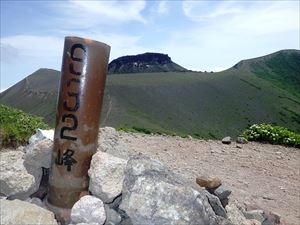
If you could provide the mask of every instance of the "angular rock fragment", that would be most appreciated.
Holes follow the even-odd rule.
[[[121,194],[124,177],[124,172],[126,165],[127,161],[123,159],[115,157],[111,155],[104,152],[99,151],[94,155],[92,159],[90,168],[88,172],[90,179],[89,189],[93,195],[98,197],[106,203],[112,202],[117,196]]]

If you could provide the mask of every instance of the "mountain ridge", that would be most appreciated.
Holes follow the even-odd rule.
[[[287,127],[300,133],[300,98],[295,91],[300,89],[297,85],[300,78],[296,63],[300,54],[300,50],[284,51],[277,53],[257,61],[257,58],[247,60],[243,62],[245,66],[234,66],[224,71],[212,73],[186,71],[182,72],[161,72],[109,75],[107,79],[102,115],[102,126],[112,126],[116,128],[123,128],[142,127],[154,132],[169,133],[175,133],[181,135],[189,135],[206,138],[219,138],[226,135],[236,136],[246,127],[251,124],[264,122],[276,124]],[[4,92],[0,94],[0,103],[21,109],[27,112],[43,116],[50,125],[54,125],[58,87],[60,72],[50,69],[37,71]],[[273,77],[270,79],[257,71],[257,65],[270,70]],[[297,79],[297,82],[285,82],[282,87],[280,70],[284,72],[285,76],[290,79],[289,74],[292,74],[293,79]],[[288,62],[278,63],[271,62],[274,56],[277,61],[285,57]]]
[[[135,55],[129,55],[120,57],[110,62],[108,68],[108,73],[111,74],[138,73],[161,72],[182,72],[188,70],[173,62],[167,54],[146,52],[146,53]]]

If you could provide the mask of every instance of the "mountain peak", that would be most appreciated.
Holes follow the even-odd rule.
[[[143,54],[123,56],[118,58],[114,60],[109,64],[108,71],[110,74],[131,73],[139,73],[160,72],[173,72],[186,71],[186,69],[175,63],[171,59],[167,54],[157,53],[152,53],[148,52]]]

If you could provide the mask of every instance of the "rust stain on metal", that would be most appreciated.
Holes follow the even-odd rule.
[[[87,173],[89,168],[92,155],[96,152],[100,115],[105,84],[110,48],[108,45],[88,39],[73,37],[66,37],[65,40],[59,94],[56,117],[56,124],[52,157],[52,163],[49,181],[49,194],[47,200],[48,204],[54,208],[70,209],[79,198],[82,193],[87,191],[89,182]]]

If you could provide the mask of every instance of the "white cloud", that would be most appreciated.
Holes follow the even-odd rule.
[[[285,31],[299,29],[299,1],[249,1],[251,2],[233,1],[184,1],[182,4],[182,8],[185,16],[192,20],[203,23],[201,25],[208,25],[220,28],[220,33],[224,33],[228,32],[235,33],[240,33],[245,32],[255,34],[257,35],[262,34],[283,32]]]
[[[158,4],[157,13],[161,15],[167,14],[169,12],[169,8],[167,4],[167,1],[160,1]]]
[[[125,22],[135,21],[143,23],[147,23],[146,22],[142,15],[142,12],[146,6],[146,2],[144,0],[130,1],[90,1],[86,0],[86,1],[69,0],[68,2],[57,2],[53,3],[53,8],[58,11],[58,17],[57,19],[60,25],[65,27],[69,29],[71,28],[84,29],[94,27],[98,25],[118,25]]]
[[[12,63],[19,57],[19,53],[18,49],[17,49],[13,47],[9,44],[0,43],[0,49],[1,57],[0,61],[3,63],[11,64]]]
[[[180,31],[173,33],[171,39],[166,47],[168,53],[180,64],[189,68],[197,70],[217,71],[221,68],[229,68],[242,59],[250,58],[265,55],[282,49],[291,48],[299,48],[299,31],[300,27],[299,16],[299,2],[295,1],[229,1],[224,2],[216,1],[186,1],[182,3],[183,11],[186,17],[195,22],[188,27]]]
[[[10,36],[1,38],[1,50],[7,46],[9,46],[17,51],[20,58],[19,60],[26,60],[27,57],[39,58],[40,59],[47,58],[51,58],[59,56],[62,52],[63,46],[63,39],[57,38],[59,37],[47,36],[22,35],[16,35],[14,36]]]
[[[237,2],[229,1],[192,1],[186,0],[182,2],[182,8],[185,16],[192,20],[196,21],[200,21],[226,15],[229,15],[239,13],[242,11],[239,5],[235,4]]]
[[[54,36],[45,36],[23,35],[18,35],[14,36],[10,36],[6,37],[0,39],[1,45],[1,62],[6,64],[9,59],[12,63],[12,60],[17,59],[12,57],[13,55],[6,54],[8,50],[12,50],[18,53],[18,60],[27,61],[30,63],[34,64],[38,62],[42,62],[46,63],[51,61],[52,62],[56,61],[59,65],[62,55],[63,51],[64,37]],[[84,31],[86,32],[78,32],[74,35],[95,40],[103,42],[111,46],[111,51],[110,58],[111,60],[125,54],[136,54],[150,49],[143,48],[137,44],[141,37],[140,36],[136,36],[124,34],[110,33],[91,32]],[[71,35],[69,32],[67,35]]]

